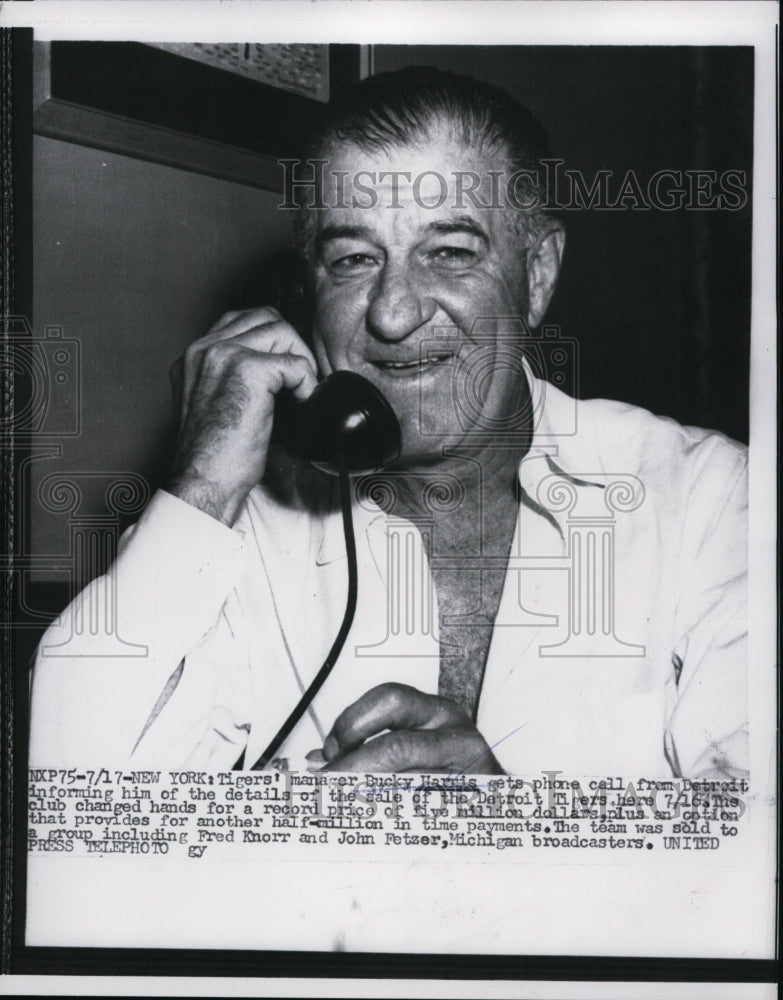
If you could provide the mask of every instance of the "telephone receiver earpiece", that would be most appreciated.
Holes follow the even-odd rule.
[[[308,400],[299,403],[290,396],[279,398],[275,421],[276,437],[295,453],[308,460],[322,471],[336,475],[341,465],[351,474],[365,474],[376,472],[394,462],[401,453],[401,428],[395,413],[383,394],[365,377],[350,371],[337,371],[326,377],[316,388]]]

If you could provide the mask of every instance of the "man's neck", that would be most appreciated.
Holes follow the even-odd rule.
[[[385,508],[387,513],[430,526],[432,556],[461,553],[475,556],[507,554],[518,507],[518,466],[527,449],[521,447],[495,448],[490,449],[466,448],[446,455],[440,463],[396,471],[389,479],[391,490],[378,492],[391,498]],[[385,475],[380,472],[375,482],[382,483]]]

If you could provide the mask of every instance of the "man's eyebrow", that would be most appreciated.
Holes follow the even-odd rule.
[[[481,225],[469,216],[461,216],[446,220],[435,220],[429,223],[424,229],[425,234],[451,235],[457,233],[467,233],[480,239],[486,244],[490,243],[489,236]],[[343,238],[352,239],[372,239],[372,233],[369,227],[361,225],[344,224],[340,225],[331,223],[323,226],[316,239],[316,245],[319,250],[329,242]]]
[[[344,238],[369,238],[370,232],[369,227],[358,225],[348,225],[326,224],[318,234],[316,243],[319,248],[329,241]]]
[[[445,220],[436,220],[428,224],[425,228],[425,232],[443,235],[448,235],[456,233],[468,233],[481,239],[488,245],[490,241],[488,235],[482,226],[474,219],[469,216],[461,216],[453,219]]]

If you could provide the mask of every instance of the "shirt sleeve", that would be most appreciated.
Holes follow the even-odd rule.
[[[677,697],[665,734],[666,751],[675,774],[686,777],[748,776],[747,614],[747,463],[745,450],[719,439],[701,458],[694,471],[681,544],[681,577],[676,615],[676,640],[673,661],[678,676]]]
[[[212,628],[240,573],[243,559],[243,536],[176,497],[159,490],[137,524],[121,540],[119,554],[107,574],[93,581],[48,629],[39,646],[32,676],[30,762],[34,766],[127,763],[154,709],[178,683],[182,659]]]

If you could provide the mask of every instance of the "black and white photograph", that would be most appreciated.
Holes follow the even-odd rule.
[[[771,997],[776,979],[776,476],[775,88],[777,9],[772,3],[379,3],[153,3],[143,24],[128,4],[42,4],[40,16],[3,6],[4,286],[2,361],[5,531],[4,831],[15,845],[4,874],[7,983],[31,977],[31,993],[116,977],[156,976],[155,993],[203,976],[223,995],[300,995],[403,996],[647,997],[656,979],[667,997]]]

